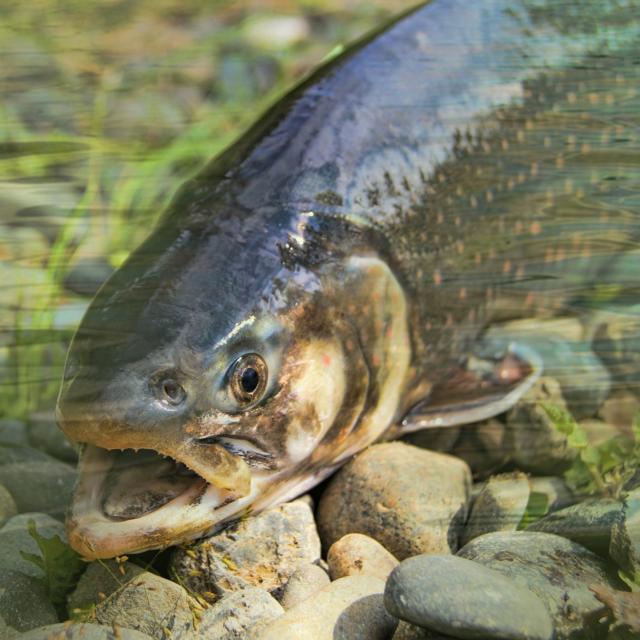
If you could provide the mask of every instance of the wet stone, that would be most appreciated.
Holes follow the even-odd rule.
[[[144,572],[131,580],[98,605],[95,610],[96,621],[105,625],[116,625],[141,632],[159,640],[163,640],[168,637],[178,640],[189,637],[194,627],[193,609],[198,606],[188,595],[184,588],[175,583],[148,572]]]
[[[530,493],[531,496],[537,494],[544,497],[545,513],[550,513],[562,509],[575,503],[577,499],[570,488],[562,478],[553,476],[529,477]]]
[[[526,531],[535,531],[555,534],[571,540],[581,545],[603,557],[607,557],[611,539],[611,532],[614,524],[621,514],[622,505],[619,501],[608,499],[590,499],[550,514],[527,527]]]
[[[73,467],[58,461],[52,461],[13,463],[0,466],[0,482],[8,489],[15,501],[20,513],[33,512],[47,513],[54,517],[62,519],[72,496],[77,473]]]
[[[601,607],[588,585],[599,584],[613,588],[621,588],[621,583],[603,560],[587,549],[565,538],[551,534],[536,532],[520,531],[490,533],[473,540],[458,552],[458,556],[477,562],[500,573],[535,593],[544,604],[553,622],[556,640],[590,640],[603,637],[606,628],[599,622]]]
[[[457,548],[459,535],[467,514],[470,486],[470,471],[466,464],[453,456],[424,450],[399,442],[373,445],[359,454],[336,474],[320,499],[317,515],[319,531],[326,549],[348,533],[360,533],[375,539],[397,558],[401,559],[421,553],[451,553]]]
[[[58,427],[53,412],[39,412],[30,415],[27,427],[28,436],[31,445],[64,462],[75,463],[78,459],[78,453],[72,444]]]
[[[481,491],[473,502],[468,520],[461,538],[461,545],[481,535],[494,531],[515,531],[523,517],[527,508],[530,492],[528,477],[522,473],[515,473],[492,476],[484,485]]]
[[[512,463],[520,470],[540,475],[552,475],[568,468],[576,457],[576,451],[568,445],[567,437],[556,428],[542,405],[545,403],[555,405],[566,410],[566,406],[557,381],[551,378],[544,377],[537,381],[530,391],[506,414],[506,418],[512,453]]]
[[[255,634],[256,640],[352,640],[363,638],[370,640],[386,640],[392,636],[398,621],[385,610],[383,596],[384,582],[370,576],[350,576],[333,581],[312,598],[306,600],[290,610],[271,624],[259,627]]]
[[[17,506],[10,492],[2,485],[0,485],[0,527],[8,520],[17,514]]]
[[[211,537],[198,542],[186,549],[177,548],[171,559],[171,568],[189,590],[196,593],[221,595],[228,591],[234,591],[250,585],[262,588],[277,596],[296,569],[302,565],[317,562],[320,557],[320,542],[312,512],[307,502],[300,500],[281,505],[240,521]]]
[[[447,635],[414,625],[405,621],[401,620],[391,640],[454,640],[456,639],[451,636]]]
[[[50,625],[31,630],[27,633],[20,636],[20,640],[150,640],[151,636],[145,634],[140,632],[118,626],[105,626],[92,623],[81,623],[77,622],[73,623],[67,622]]]
[[[299,567],[292,575],[283,589],[282,595],[280,599],[283,608],[286,610],[290,609],[312,596],[329,584],[330,579],[326,571],[318,565],[308,564]]]
[[[460,435],[461,429],[448,427],[423,429],[407,435],[402,440],[408,444],[433,451],[445,453],[449,453],[453,448]]]
[[[25,423],[18,420],[10,419],[2,419],[0,422],[0,447],[5,446],[28,446],[29,443]]]
[[[355,533],[344,536],[333,544],[329,550],[327,556],[330,574],[332,580],[351,575],[370,575],[385,581],[391,572],[398,564],[398,560],[379,543],[375,540],[362,534]]]
[[[460,638],[509,638],[513,640],[550,640],[553,635],[552,623],[544,605],[534,593],[497,572],[469,560],[453,556],[421,555],[403,561],[390,575],[385,591],[385,605],[393,615],[421,627]]]
[[[611,535],[610,555],[625,572],[630,575],[640,575],[640,488],[636,488],[625,497],[622,510],[614,523]]]
[[[0,467],[6,465],[17,463],[38,462],[55,462],[55,459],[43,452],[30,446],[14,446],[10,445],[4,446],[0,445]]]
[[[254,587],[248,587],[240,591],[228,593],[204,612],[193,636],[193,640],[243,640],[251,636],[251,629],[258,623],[267,623],[281,616],[285,612],[282,607],[267,591]]]
[[[119,563],[114,559],[94,562],[90,563],[80,578],[75,589],[67,598],[68,608],[70,612],[83,609],[99,603],[133,578],[144,573],[144,569],[130,561]]]
[[[486,478],[492,473],[499,470],[507,464],[511,458],[511,446],[507,438],[507,432],[505,424],[497,419],[490,419],[460,428],[460,434],[451,453],[465,461],[472,470],[474,478]]]
[[[607,423],[613,425],[622,433],[628,436],[632,436],[632,426],[637,415],[640,410],[640,397],[628,391],[622,390],[612,394],[605,401],[598,412],[598,416]]]
[[[55,609],[48,599],[46,591],[42,583],[35,578],[13,570],[6,570],[0,571],[0,615],[8,626],[22,632],[41,626],[58,622],[58,618]]]
[[[67,290],[82,296],[92,297],[111,274],[113,272],[113,268],[105,258],[83,258],[75,261],[65,276],[63,283]]]

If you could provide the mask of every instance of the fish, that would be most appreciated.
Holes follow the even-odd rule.
[[[540,318],[587,313],[604,289],[627,302],[637,300],[640,214],[640,45],[638,1],[500,0],[433,0],[410,10],[326,61],[260,117],[254,125],[182,187],[146,239],[99,289],[71,342],[57,404],[57,422],[68,438],[81,446],[79,477],[67,521],[69,543],[86,558],[104,558],[170,546],[209,535],[231,522],[309,491],[369,444],[422,429],[475,422],[509,409],[531,386],[543,367],[535,352],[514,342],[498,352],[482,342],[488,326],[504,318]]]

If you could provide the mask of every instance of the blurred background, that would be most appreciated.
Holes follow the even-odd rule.
[[[336,54],[341,47],[410,5],[404,0],[274,0],[224,2],[212,0],[33,0],[23,3],[0,1],[0,354],[0,416],[50,426],[67,345],[92,296],[103,281],[143,239],[179,185],[226,146],[288,88],[328,56]]]

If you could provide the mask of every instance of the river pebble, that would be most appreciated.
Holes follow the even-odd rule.
[[[0,527],[8,520],[18,513],[17,506],[11,494],[5,486],[0,484]]]
[[[370,575],[384,581],[398,564],[398,560],[377,541],[362,534],[354,533],[345,535],[333,544],[328,551],[327,558],[330,575],[332,580],[351,575]]]
[[[72,495],[77,473],[73,467],[58,461],[52,461],[13,463],[0,466],[0,482],[8,489],[15,501],[20,513],[33,512],[47,513],[54,517],[63,518]]]
[[[311,509],[306,501],[300,500],[281,505],[240,521],[218,533],[187,548],[177,548],[171,559],[171,566],[187,589],[195,593],[220,595],[227,591],[237,590],[249,585],[260,587],[277,596],[297,568],[302,565],[317,562],[320,557],[320,541]]]
[[[120,627],[118,625],[112,626],[106,626],[90,623],[68,622],[44,626],[30,631],[20,637],[20,640],[150,640],[151,636],[134,630]]]
[[[101,286],[113,272],[113,268],[105,258],[99,257],[83,257],[73,261],[64,278],[63,283],[66,289],[81,296],[93,297]]]
[[[465,544],[474,538],[493,531],[515,531],[523,517],[527,508],[530,492],[529,478],[524,473],[514,472],[514,473],[492,476],[483,486],[482,490],[473,502],[468,520],[461,538],[461,544]]]
[[[311,564],[307,564],[299,567],[291,576],[283,589],[282,595],[280,599],[280,603],[285,610],[290,609],[317,593],[329,583],[330,579],[326,571],[318,565]]]
[[[546,403],[558,406],[566,410],[566,404],[562,396],[559,383],[552,378],[544,377],[537,381],[530,391],[506,414],[507,425],[511,442],[512,462],[520,470],[539,475],[553,475],[569,467],[576,456],[576,450],[568,446],[567,437],[556,428],[542,405]]]
[[[428,451],[399,442],[391,442],[372,446],[359,454],[339,471],[330,482],[320,500],[317,514],[319,531],[324,545],[327,549],[347,533],[362,533],[375,539],[397,558],[401,559],[421,553],[451,553],[457,548],[459,534],[467,515],[471,475],[468,466],[462,461],[449,455]]]
[[[349,576],[330,583],[313,598],[306,600],[288,611],[274,622],[266,626],[261,626],[255,635],[256,640],[353,640],[363,638],[370,640],[387,640],[393,634],[398,621],[386,611],[383,600],[384,582],[370,576]]]
[[[43,451],[56,458],[65,462],[76,463],[78,459],[78,453],[74,447],[57,425],[54,412],[38,412],[30,415],[27,426],[27,430],[30,444],[34,447]]]
[[[610,499],[590,499],[550,514],[528,526],[526,530],[555,534],[570,539],[603,557],[607,557],[610,545],[612,528],[622,511],[622,502]]]
[[[459,551],[459,557],[473,560],[502,574],[535,593],[544,604],[553,621],[556,640],[570,640],[600,638],[605,630],[598,622],[601,605],[589,589],[590,584],[601,584],[614,588],[620,584],[617,578],[610,573],[604,561],[587,549],[563,537],[546,533],[518,531],[490,533],[473,540]]]
[[[6,570],[0,571],[0,615],[8,626],[18,631],[24,632],[37,627],[58,622],[58,617],[54,608],[48,598],[47,593],[42,583],[35,578],[14,570]]]
[[[268,623],[282,615],[285,609],[265,590],[255,587],[248,587],[242,590],[228,593],[210,607],[205,610],[193,636],[193,640],[243,640],[252,636],[252,628],[258,623]]]
[[[550,513],[574,504],[578,499],[562,477],[550,476],[535,476],[529,478],[530,492],[530,498],[536,494],[544,497],[545,509],[545,513]]]
[[[598,415],[601,419],[617,428],[622,433],[632,437],[632,426],[637,415],[640,410],[640,397],[629,391],[625,390],[621,390],[612,394],[603,404],[599,411]]]
[[[461,428],[459,436],[451,453],[465,461],[472,470],[474,478],[485,478],[504,467],[511,460],[511,444],[507,438],[507,430],[505,424],[499,419],[494,418],[472,424]]]
[[[630,492],[624,499],[624,505],[614,524],[611,535],[610,555],[628,575],[640,575],[640,487]]]
[[[456,640],[453,636],[447,635],[421,627],[412,624],[405,621],[401,620],[392,639],[393,640]]]
[[[118,562],[114,559],[91,562],[80,578],[75,589],[69,595],[67,599],[69,611],[80,610],[99,603],[133,578],[145,572],[143,568],[132,562]]]
[[[95,607],[95,620],[101,624],[109,625],[113,624],[145,633],[159,640],[188,638],[194,631],[194,617],[193,610],[201,609],[187,593],[185,589],[174,582],[167,580],[149,572],[144,572],[131,580]]]
[[[552,623],[544,605],[534,593],[498,572],[466,559],[453,556],[423,555],[404,560],[391,574],[385,587],[385,603],[389,611],[397,617],[422,627],[460,638],[509,638],[513,640],[551,640],[553,633]]]
[[[0,467],[5,465],[32,462],[56,462],[56,460],[44,452],[29,446],[0,446]]]
[[[28,446],[29,442],[25,423],[21,421],[12,419],[0,419],[0,446]]]

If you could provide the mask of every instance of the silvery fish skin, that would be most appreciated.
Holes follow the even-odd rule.
[[[58,404],[58,424],[71,439],[83,445],[79,480],[68,521],[70,543],[85,557],[98,558],[162,547],[205,535],[224,523],[305,492],[370,443],[431,423],[420,419],[474,347],[484,328],[496,317],[576,313],[587,307],[595,284],[608,283],[622,296],[634,296],[637,288],[640,176],[638,129],[640,123],[638,2],[514,0],[435,0],[408,13],[326,64],[274,106],[240,139],[183,187],[150,236],[100,290],[83,320],[70,350]],[[475,411],[455,413],[449,423],[483,415]],[[508,406],[517,396],[504,392],[509,401],[488,403],[491,411]]]

